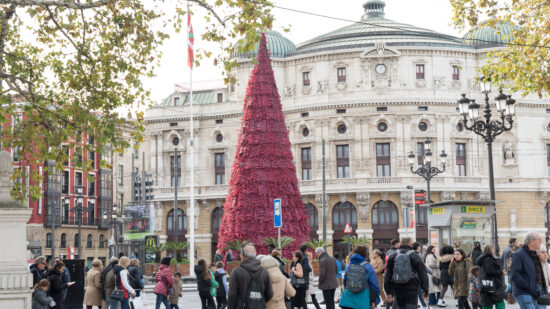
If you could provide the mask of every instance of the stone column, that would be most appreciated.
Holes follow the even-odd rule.
[[[32,276],[27,267],[26,236],[26,226],[32,212],[32,210],[18,203],[11,198],[10,193],[12,185],[10,178],[13,173],[12,159],[10,153],[1,150],[0,155],[0,241],[6,250],[0,250],[0,308],[20,308],[31,309],[31,303],[32,291],[30,288],[33,282]]]

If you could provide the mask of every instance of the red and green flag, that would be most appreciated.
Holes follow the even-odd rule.
[[[194,57],[194,37],[193,28],[191,22],[191,15],[189,9],[188,10],[188,59],[188,66],[193,69]]]

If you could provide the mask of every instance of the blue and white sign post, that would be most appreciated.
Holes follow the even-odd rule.
[[[279,249],[281,245],[280,242],[280,234],[282,223],[282,210],[281,199],[279,198],[274,200],[274,227],[279,229],[278,230],[278,247]]]

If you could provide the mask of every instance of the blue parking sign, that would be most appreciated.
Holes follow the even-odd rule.
[[[282,227],[282,214],[281,199],[275,199],[274,202],[274,227],[278,228],[281,227]]]

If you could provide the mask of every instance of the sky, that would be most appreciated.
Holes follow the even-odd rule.
[[[465,32],[455,29],[451,24],[452,12],[449,0],[385,0],[386,4],[385,10],[386,18],[399,22],[433,30],[446,34],[461,36]],[[159,67],[157,67],[155,77],[144,80],[145,87],[151,90],[151,99],[156,103],[167,97],[173,91],[175,83],[188,83],[190,79],[189,69],[186,62],[187,42],[185,30],[180,33],[170,32],[170,39],[163,44],[163,56]],[[279,31],[297,45],[317,36],[350,24],[351,23],[275,8],[273,12],[275,17],[274,30]],[[273,0],[276,6],[293,9],[350,20],[359,21],[364,11],[362,5],[367,0]],[[193,69],[193,82],[217,80],[222,80],[222,68],[214,66],[211,60],[202,60],[200,67]],[[200,37],[204,22],[202,16],[206,13],[197,8],[193,17],[193,25],[195,37],[195,49],[208,46],[213,53],[219,53],[218,46],[201,41]],[[282,32],[282,28],[290,26],[290,32],[286,33]]]

